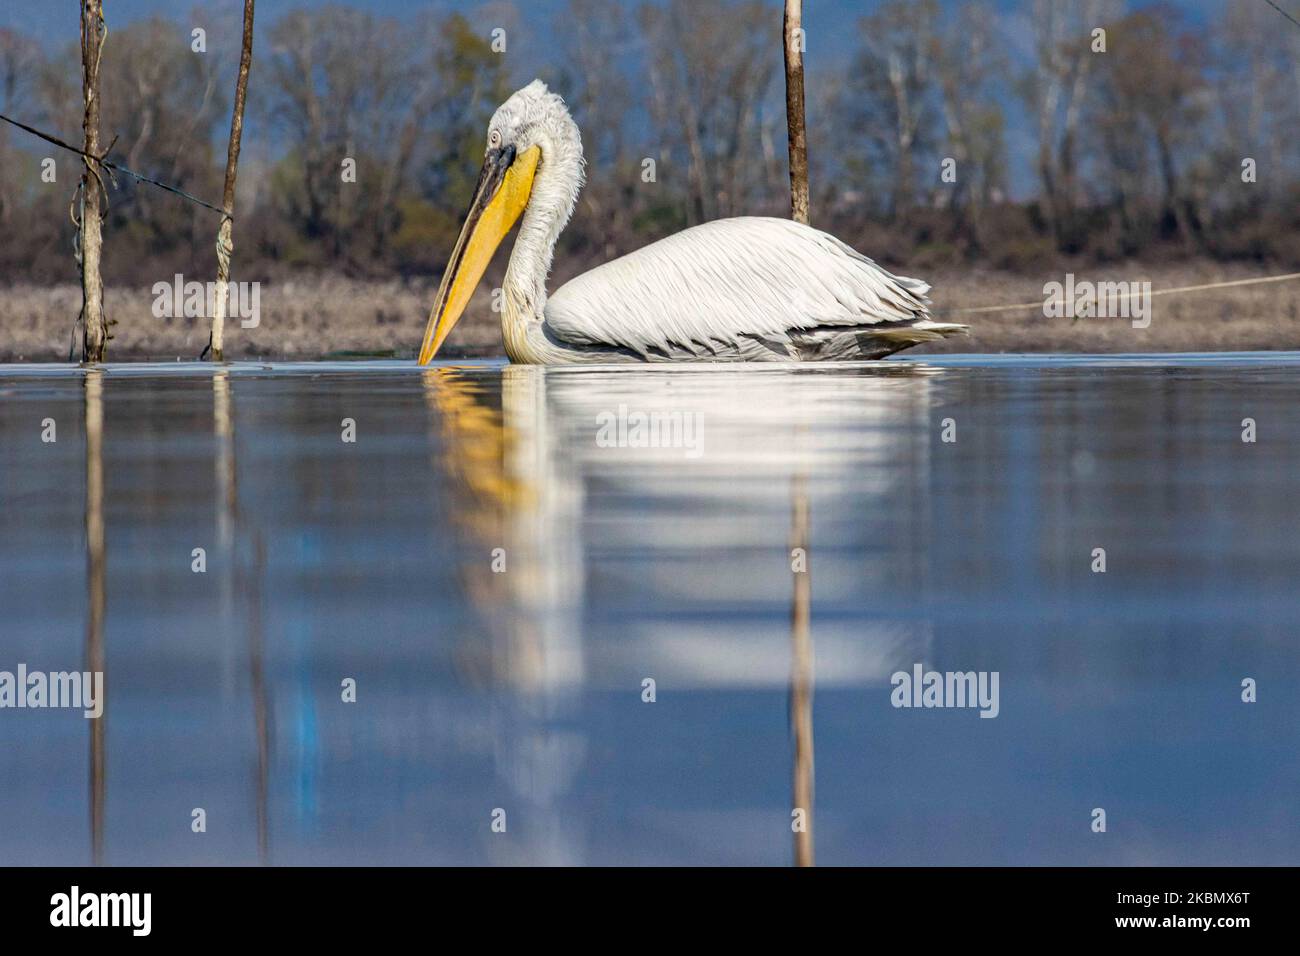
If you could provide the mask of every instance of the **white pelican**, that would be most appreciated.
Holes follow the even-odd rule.
[[[690,361],[814,361],[875,359],[917,343],[967,331],[964,325],[934,322],[928,317],[928,283],[891,274],[828,233],[784,219],[749,217],[720,220],[693,227],[596,268],[568,282],[548,299],[546,285],[556,240],[572,214],[584,177],[581,137],[561,98],[536,79],[497,108],[489,127],[485,159],[468,212],[433,305],[419,355],[421,366],[432,360],[463,312],[497,247],[522,214],[522,220],[503,284],[502,328],[507,355],[515,363],[540,364]]]

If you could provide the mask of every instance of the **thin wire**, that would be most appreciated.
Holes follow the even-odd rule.
[[[1298,20],[1272,0],[1264,0],[1266,2],[1294,24],[1300,27],[1300,20]]]
[[[0,113],[0,119],[9,123],[52,144],[88,159],[94,160],[103,167],[120,172],[138,181],[144,182],[175,194],[206,208],[234,218],[232,214],[217,206],[213,205],[178,188],[137,173],[123,166],[93,155],[52,136]]]
[[[1269,283],[1300,279],[1300,272],[1294,273],[1171,288],[1151,291],[1148,295],[1155,296],[1166,295],[1230,287]],[[1049,303],[1040,300],[1032,302],[993,306],[988,306],[949,310],[937,310],[934,315],[948,315],[986,313],[1044,307],[1053,304],[1063,304],[1067,300],[1059,299]],[[1148,293],[1132,292],[1125,295],[1116,296],[1117,302]]]

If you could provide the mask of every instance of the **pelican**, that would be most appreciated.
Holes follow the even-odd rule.
[[[498,245],[523,215],[502,288],[502,327],[505,347],[511,362],[533,364],[713,361],[821,361],[875,359],[912,345],[967,331],[965,326],[930,320],[926,282],[894,275],[829,234],[786,219],[751,217],[724,219],[692,227],[579,275],[548,297],[546,286],[557,238],[571,216],[585,176],[581,135],[561,98],[536,79],[501,104],[489,124],[485,157],[467,214],[432,307],[417,361],[424,366],[434,357],[462,315]]]

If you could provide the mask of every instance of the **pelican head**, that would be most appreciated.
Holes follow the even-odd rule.
[[[555,239],[570,217],[582,182],[582,149],[580,133],[559,95],[550,92],[542,81],[536,80],[513,94],[495,111],[488,128],[485,156],[468,211],[433,304],[419,354],[419,364],[426,364],[433,358],[464,311],[496,249],[517,221],[524,215],[510,267],[514,281],[509,285],[516,301],[507,304],[519,317],[540,314]]]

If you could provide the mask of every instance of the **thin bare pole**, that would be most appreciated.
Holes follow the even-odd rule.
[[[809,191],[805,112],[805,94],[803,60],[805,36],[801,26],[802,0],[785,0],[784,23],[783,27],[790,176],[791,186],[791,216],[795,221],[805,224],[809,223]]]
[[[223,335],[228,296],[230,262],[233,251],[233,210],[238,162],[240,150],[248,79],[251,66],[254,16],[254,0],[245,0],[244,7],[242,46],[230,135],[224,185],[223,202],[224,213],[219,230],[217,245],[218,266],[216,296],[212,321],[210,344],[214,361],[224,361]]]
[[[99,161],[100,94],[99,83],[100,63],[107,31],[103,16],[101,0],[83,0],[81,7],[81,50],[84,112],[83,117],[83,160],[85,167],[80,183],[79,250],[83,296],[83,362],[103,362],[106,353],[107,327],[103,307],[103,287],[101,275],[102,235],[102,216],[101,201],[105,199]]]

